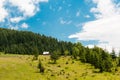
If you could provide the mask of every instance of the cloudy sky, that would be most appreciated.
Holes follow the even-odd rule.
[[[32,31],[37,33],[44,34],[48,36],[51,36],[61,40],[76,42],[79,41],[83,43],[83,45],[91,47],[93,47],[93,45],[96,45],[105,49],[110,50],[113,48],[117,51],[119,51],[120,47],[120,0],[0,0],[0,27],[13,29],[20,30],[25,30]]]

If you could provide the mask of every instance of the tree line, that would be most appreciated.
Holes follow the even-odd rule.
[[[43,35],[42,35],[28,31],[22,31],[12,30],[8,29],[0,28],[0,51],[2,52],[16,54],[33,54],[37,51],[38,51],[40,55],[41,53],[42,55],[43,51],[49,51],[51,53],[57,49],[59,49],[61,53],[61,55],[63,55],[62,53],[64,53],[64,50],[67,49],[70,51],[71,51],[71,48],[73,44],[71,42],[59,41],[57,39]]]
[[[93,48],[84,47],[81,43],[75,43],[63,41],[59,41],[55,38],[50,37],[36,33],[35,33],[28,31],[22,31],[12,30],[8,29],[0,28],[0,52],[4,52],[6,54],[20,54],[35,55],[37,57],[38,55],[43,53],[43,51],[49,51],[51,56],[51,58],[56,64],[56,61],[60,56],[65,55],[63,56],[68,56],[68,55],[77,60],[79,60],[85,63],[89,63],[93,65],[96,68],[100,69],[100,72],[106,71],[108,72],[112,71],[116,71],[118,66],[120,66],[120,55],[117,57],[114,50],[110,54],[108,51],[104,50],[103,49],[96,46]]]

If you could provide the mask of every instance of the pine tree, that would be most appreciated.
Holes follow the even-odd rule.
[[[118,66],[120,66],[120,52],[119,50],[118,62]]]
[[[77,58],[79,54],[79,49],[78,48],[74,46],[72,49],[72,57],[73,55],[74,59],[78,59]]]
[[[116,59],[116,57],[115,50],[113,48],[112,51],[111,55],[112,59]]]
[[[84,48],[80,56],[80,60],[83,62],[86,62],[86,50]]]
[[[58,59],[59,59],[60,55],[60,51],[58,50],[54,51],[53,50],[53,54],[52,52],[50,57],[54,64],[55,64]]]
[[[33,60],[37,60],[39,55],[39,52],[37,47],[35,46],[33,49],[33,56],[34,54]]]
[[[64,53],[65,56],[69,55],[69,51],[67,50],[65,50]]]

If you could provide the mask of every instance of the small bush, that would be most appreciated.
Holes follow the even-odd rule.
[[[50,80],[49,76],[48,78],[47,76],[47,80]]]
[[[76,77],[74,80],[78,80]]]
[[[69,72],[67,75],[70,76]]]
[[[40,60],[39,59],[38,68],[40,69],[40,73],[44,73],[45,69],[42,64]]]
[[[57,67],[61,67],[59,64]]]
[[[51,74],[51,76],[54,76],[54,74]]]
[[[37,60],[38,60],[38,57],[37,56],[33,56],[33,57],[32,61]]]
[[[69,64],[67,60],[66,64]]]
[[[67,79],[70,77],[66,76],[66,80]]]
[[[68,67],[65,67],[65,69],[68,69]]]
[[[74,64],[74,61],[72,61],[72,64]]]

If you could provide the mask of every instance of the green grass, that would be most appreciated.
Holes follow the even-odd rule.
[[[73,60],[70,56],[64,57],[64,56],[60,58],[57,62],[57,64],[51,64],[50,56],[42,56],[44,55],[39,56],[39,60],[40,59],[42,63],[45,68],[45,72],[42,74],[43,73],[39,73],[39,69],[37,68],[38,60],[34,61],[32,61],[33,56],[23,55],[14,55],[6,54],[8,55],[1,54],[0,57],[0,80],[120,80],[120,67],[117,72],[113,73],[104,72],[102,73],[98,73],[99,70],[98,69],[94,69],[94,67],[89,64],[80,62],[80,61]]]

